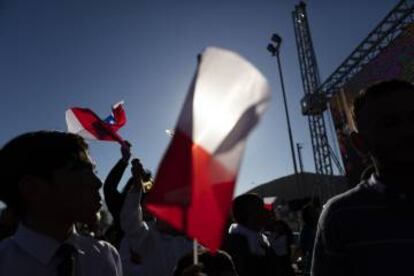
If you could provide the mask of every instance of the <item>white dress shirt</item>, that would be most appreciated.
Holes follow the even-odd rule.
[[[192,242],[183,236],[174,236],[163,233],[158,230],[156,225],[150,225],[143,221],[142,210],[140,204],[141,194],[136,187],[127,193],[121,213],[121,226],[125,234],[120,249],[125,275],[134,275],[157,276],[172,275],[173,270],[180,258],[187,253],[191,252],[192,248]],[[130,257],[129,253],[131,250],[136,254],[140,255],[142,262],[139,266],[130,261]]]
[[[19,225],[15,235],[1,242],[0,243],[0,276],[12,275],[15,276],[53,276],[57,275],[57,267],[61,261],[56,253],[61,244],[57,241],[48,236],[36,232],[23,225]],[[74,229],[72,234],[64,243],[72,245],[76,249],[75,272],[75,276],[90,276],[94,275],[107,276],[122,276],[122,270],[120,258],[115,248],[107,242],[96,240],[90,237],[78,235]]]

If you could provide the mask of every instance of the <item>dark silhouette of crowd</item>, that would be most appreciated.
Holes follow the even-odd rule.
[[[317,207],[311,201],[301,209],[301,228],[293,230],[276,209],[267,210],[260,195],[251,193],[243,194],[234,198],[228,228],[224,234],[221,250],[213,252],[199,245],[195,257],[193,241],[147,212],[143,204],[146,194],[151,192],[152,178],[139,159],[131,157],[131,144],[126,141],[121,145],[121,157],[108,174],[103,184],[95,174],[95,166],[89,154],[87,143],[78,135],[55,131],[39,131],[26,133],[12,139],[0,149],[0,200],[7,204],[0,214],[0,275],[156,275],[192,276],[199,275],[268,275],[283,276],[306,275],[409,275],[411,270],[411,251],[414,240],[414,185],[410,185],[411,171],[414,164],[414,86],[406,81],[392,80],[376,84],[361,92],[354,102],[354,118],[358,129],[352,136],[359,151],[372,161],[361,177],[361,183],[345,193],[332,198],[323,206],[321,216]],[[132,168],[127,183],[120,183],[128,167]],[[103,201],[100,191],[103,187]]]

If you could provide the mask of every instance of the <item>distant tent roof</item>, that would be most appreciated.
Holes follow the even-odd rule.
[[[343,176],[329,176],[323,175],[318,178],[318,174],[305,172],[303,173],[299,173],[296,177],[292,174],[281,178],[276,179],[258,186],[249,191],[256,193],[263,197],[271,197],[276,196],[278,202],[309,197],[318,197],[323,201],[335,195],[343,192],[348,189],[346,178]]]

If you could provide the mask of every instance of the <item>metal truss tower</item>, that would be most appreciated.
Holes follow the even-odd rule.
[[[414,0],[401,0],[371,32],[327,79],[319,88],[319,92],[329,98],[342,88],[348,80],[349,80],[360,71],[368,63],[372,60],[400,34],[408,24],[414,23]]]
[[[302,114],[308,117],[308,121],[310,130],[316,173],[320,175],[333,175],[333,170],[331,156],[331,152],[328,140],[325,121],[323,113],[327,107],[327,103],[325,95],[319,92],[320,82],[319,72],[310,32],[306,11],[306,3],[300,2],[292,13],[298,54],[302,81],[305,95],[301,102],[302,110]]]
[[[333,152],[328,143],[323,113],[327,108],[328,99],[336,93],[367,64],[378,56],[394,39],[398,37],[407,25],[414,23],[414,0],[401,0],[368,35],[328,78],[321,85],[315,55],[310,34],[306,11],[306,5],[302,2],[296,6],[292,13],[300,65],[301,74],[305,96],[301,102],[303,115],[307,115],[310,129],[316,170],[317,174],[332,174],[332,166],[329,154]],[[334,158],[335,163],[340,162]]]

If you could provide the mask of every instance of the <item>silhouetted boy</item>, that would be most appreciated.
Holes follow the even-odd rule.
[[[21,222],[14,236],[0,243],[0,275],[78,275],[122,275],[119,255],[113,246],[105,242],[77,234],[74,227],[75,221],[91,225],[96,222],[96,215],[101,206],[101,199],[99,193],[101,182],[94,173],[94,166],[87,152],[87,145],[81,137],[73,134],[51,131],[40,131],[24,134],[13,139],[4,146],[0,153],[0,199],[21,216]]]

